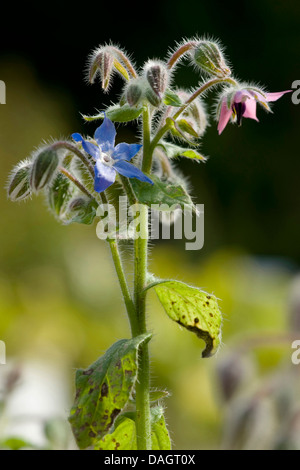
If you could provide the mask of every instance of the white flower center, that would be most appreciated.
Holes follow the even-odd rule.
[[[101,152],[101,157],[100,157],[103,164],[107,165],[105,166],[111,166],[109,167],[113,166],[114,162],[114,159],[107,153]]]

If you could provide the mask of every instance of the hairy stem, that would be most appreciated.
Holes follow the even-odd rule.
[[[117,241],[113,239],[108,240],[109,243],[113,261],[118,278],[121,290],[126,308],[130,323],[132,335],[134,336],[137,329],[137,322],[135,306],[133,301],[131,295],[127,282],[124,271],[120,254]]]
[[[231,78],[227,77],[228,78],[215,78],[204,84],[195,91],[190,97],[178,110],[172,117],[173,120],[176,120],[180,115],[194,100],[208,89],[213,86],[217,85],[221,83],[228,83],[236,86],[236,81]],[[153,138],[151,142],[150,151],[153,152],[155,148],[163,136],[169,131],[171,124],[169,120],[168,122],[164,124],[161,128],[159,128],[156,134]]]
[[[139,209],[140,231],[139,236],[135,241],[135,246],[134,250],[135,262],[134,297],[136,311],[138,324],[136,335],[145,333],[147,332],[146,317],[146,293],[142,290],[146,287],[147,277],[148,251],[148,207],[140,204]],[[139,357],[138,372],[136,390],[136,408],[137,414],[136,418],[137,438],[137,444],[138,450],[151,450],[151,434],[150,401],[149,395],[150,387],[150,370],[148,344],[142,344],[139,351]],[[143,157],[142,170],[146,173],[150,173],[152,164],[152,154],[150,148],[150,120],[149,111],[148,109],[143,112]]]
[[[197,44],[197,42],[195,41],[190,41],[184,44],[175,51],[170,58],[167,64],[167,66],[170,70],[180,58],[183,55],[190,50],[194,48]]]
[[[59,149],[63,148],[69,150],[77,156],[84,164],[89,170],[89,171],[94,179],[94,170],[93,166],[83,153],[74,145],[71,143],[67,141],[59,141],[54,143],[51,147],[51,148],[55,149]]]

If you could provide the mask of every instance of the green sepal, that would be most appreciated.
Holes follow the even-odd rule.
[[[169,89],[167,89],[164,94],[163,101],[164,104],[168,106],[179,107],[183,105],[183,104],[179,96],[173,91]]]
[[[126,104],[122,105],[124,106],[114,105],[109,107],[105,110],[105,114],[107,118],[114,122],[128,122],[137,119],[143,111],[143,107],[132,107]],[[83,118],[87,121],[93,121],[95,120],[104,119],[104,112],[102,112],[93,116],[89,116],[83,115]]]
[[[188,330],[194,332],[197,336],[205,341],[206,347],[202,353],[203,358],[211,356],[216,353],[221,342],[221,336],[222,316],[215,296],[207,293],[195,287],[190,286],[182,282],[173,280],[156,280],[147,286],[146,290],[153,287],[158,297],[168,316],[173,320]]]
[[[71,410],[69,419],[77,443],[80,449],[88,448],[104,437],[109,432],[113,425],[115,420],[129,400],[136,380],[138,363],[138,349],[141,344],[150,340],[152,334],[145,334],[128,340],[124,339],[117,342],[108,349],[106,353],[85,370],[81,369],[77,370],[76,375],[76,395],[74,404]]]
[[[163,141],[158,144],[158,146],[162,148],[166,154],[168,158],[173,159],[171,158],[176,158],[181,156],[192,159],[206,161],[206,158],[197,151],[194,149],[190,149],[184,148],[168,142]]]

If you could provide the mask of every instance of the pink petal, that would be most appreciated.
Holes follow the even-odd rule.
[[[258,121],[257,117],[256,116],[256,101],[253,99],[249,100],[248,100],[245,102],[246,108],[243,114],[243,117],[248,118],[254,119],[254,120]]]
[[[243,102],[247,101],[248,97],[249,99],[253,99],[253,96],[247,90],[243,89],[236,92],[234,96],[233,101],[237,103],[242,102]]]
[[[223,101],[221,108],[218,126],[218,131],[219,135],[220,135],[226,126],[232,114],[232,110],[227,108],[226,97]]]
[[[266,93],[266,100],[269,102],[275,101],[282,97],[284,94],[294,91],[292,90],[289,90],[281,92]]]

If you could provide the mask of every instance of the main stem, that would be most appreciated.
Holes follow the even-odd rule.
[[[139,204],[140,218],[140,230],[139,237],[135,240],[134,255],[135,259],[134,294],[134,298],[137,320],[137,328],[134,335],[143,334],[147,332],[146,317],[146,293],[142,290],[146,287],[147,279],[148,249],[148,206]],[[150,388],[150,370],[148,344],[143,343],[140,348],[136,389],[136,416],[137,446],[138,450],[151,450],[151,433],[150,400],[149,396]],[[147,108],[143,113],[143,156],[142,171],[146,173],[151,173],[152,153],[150,147],[150,120],[149,111]]]

